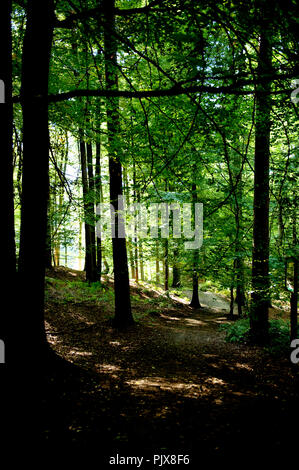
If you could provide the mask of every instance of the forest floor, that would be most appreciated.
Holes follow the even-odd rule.
[[[197,310],[190,308],[185,300],[167,298],[155,290],[132,286],[132,306],[136,324],[124,331],[116,331],[111,326],[113,311],[113,294],[110,281],[89,287],[83,283],[83,273],[64,268],[57,268],[47,273],[46,324],[48,339],[53,349],[63,360],[63,365],[48,374],[44,402],[44,421],[43,438],[50,446],[60,445],[73,447],[76,451],[90,456],[91,449],[95,456],[108,464],[111,455],[147,456],[149,461],[154,454],[189,455],[192,462],[200,462],[204,456],[213,459],[226,457],[233,460],[237,450],[258,459],[258,453],[274,457],[284,453],[293,444],[297,443],[298,437],[293,434],[292,425],[298,423],[299,376],[297,367],[291,364],[289,357],[274,357],[261,348],[227,343],[219,325],[228,321],[223,310],[206,306]],[[154,468],[152,462],[144,462],[143,467]]]

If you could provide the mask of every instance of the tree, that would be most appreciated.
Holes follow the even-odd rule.
[[[0,118],[0,123],[2,132],[1,143],[1,153],[2,157],[4,189],[2,196],[4,215],[4,224],[3,225],[5,233],[4,237],[6,254],[5,271],[5,276],[7,280],[7,286],[5,286],[4,291],[8,298],[14,299],[14,295],[10,295],[11,289],[10,287],[14,285],[16,270],[15,238],[14,223],[14,201],[13,178],[12,128],[12,88],[11,29],[11,1],[3,1],[1,4],[1,11],[0,15],[1,19],[0,36],[1,40],[0,47],[0,85],[1,89]],[[13,332],[8,328],[9,319],[4,316],[1,319],[1,326],[0,337],[8,347],[8,340],[13,338],[8,334]]]
[[[54,0],[46,0],[42,3],[38,0],[29,0],[27,6],[27,22],[23,48],[22,65],[21,101],[23,114],[23,172],[21,225],[19,267],[19,285],[21,301],[21,307],[18,313],[18,319],[28,354],[27,361],[36,362],[47,346],[44,324],[44,283],[47,228],[47,216],[49,177],[49,140],[48,117],[48,79],[51,48],[54,22]],[[27,296],[30,291],[35,294]]]
[[[106,102],[107,110],[107,121],[109,152],[110,197],[110,202],[115,210],[115,235],[112,240],[113,255],[114,275],[115,309],[114,326],[119,327],[124,327],[133,323],[133,319],[131,309],[129,279],[127,256],[126,243],[125,238],[118,238],[120,226],[122,222],[120,217],[117,212],[118,206],[118,196],[122,196],[123,192],[121,163],[119,158],[120,148],[119,142],[120,136],[119,111],[119,105],[118,98],[108,98]],[[105,72],[106,86],[108,90],[118,90],[117,61],[117,45],[115,37],[114,1],[105,0],[104,5],[105,5],[106,21],[104,32],[105,66]]]
[[[270,94],[271,84],[265,77],[271,72],[271,58],[272,54],[271,37],[271,28],[268,21],[264,19],[261,23],[260,42],[258,58],[258,68],[257,73],[260,80],[265,80],[257,87],[256,96],[255,146],[254,187],[254,215],[253,238],[252,277],[252,303],[250,316],[251,332],[252,336],[257,343],[266,343],[268,339],[268,326],[269,288],[270,287],[269,272],[269,166],[270,144],[270,128],[271,98]]]
[[[199,255],[199,251],[198,249],[194,249],[193,258],[192,280],[192,298],[190,304],[191,307],[196,308],[200,308],[201,306],[199,301],[198,288],[198,271]],[[197,201],[197,192],[196,183],[192,183],[192,194],[193,212],[193,216],[194,214],[194,206]]]

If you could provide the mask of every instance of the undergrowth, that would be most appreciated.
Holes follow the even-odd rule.
[[[272,354],[281,354],[290,351],[290,326],[289,322],[281,319],[273,319],[269,321],[269,344],[264,349]],[[250,329],[249,318],[244,318],[232,323],[221,324],[220,329],[225,332],[226,336],[225,338],[227,342],[233,343],[246,344],[250,342]],[[299,336],[299,327],[298,329],[298,338]]]

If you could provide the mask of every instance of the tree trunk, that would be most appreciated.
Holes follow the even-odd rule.
[[[159,245],[157,239],[156,241],[156,283],[159,284],[160,282],[160,269],[159,252]]]
[[[293,259],[293,291],[291,294],[291,335],[292,340],[298,338],[298,274],[299,276],[298,269],[298,255],[299,254],[295,253]],[[297,207],[296,200],[295,202],[293,218],[293,249],[296,250],[297,244],[297,213],[296,215]]]
[[[129,257],[129,261],[131,272],[131,278],[135,280],[135,269],[133,251],[132,247],[132,243],[130,239],[129,238],[127,242]],[[125,167],[123,170],[124,186],[127,207],[128,206],[130,205],[130,201],[129,186],[127,173]]]
[[[89,189],[87,173],[86,147],[81,131],[80,146],[80,150],[81,168],[82,178],[83,198],[85,226],[85,262],[86,280],[89,282],[96,282],[96,274],[95,276],[96,268],[94,262],[93,250],[92,239],[90,219],[90,205],[88,200],[89,196]]]
[[[134,256],[135,276],[135,282],[138,283],[139,281],[139,277],[138,256],[138,247],[137,226],[137,222],[135,219],[134,230]],[[133,161],[133,201],[135,205],[137,203],[136,184],[136,170],[135,161]]]
[[[89,189],[88,200],[88,208],[90,223],[90,238],[91,242],[90,249],[91,266],[92,268],[91,277],[93,282],[97,280],[97,272],[96,249],[95,224],[95,184],[93,172],[93,164],[92,145],[89,141],[86,146],[88,173],[88,185]]]
[[[195,248],[193,256],[193,262],[192,283],[192,298],[190,304],[191,307],[196,308],[201,308],[200,301],[199,303],[198,286],[198,274],[197,269],[198,271],[199,257],[199,250]],[[194,212],[195,204],[197,201],[197,194],[196,185],[194,182],[192,185],[192,196],[193,210]]]
[[[180,271],[177,260],[178,260],[179,255],[179,251],[178,247],[175,247],[173,254],[174,258],[173,267],[173,277],[172,286],[173,288],[180,287],[181,283],[180,278]]]
[[[5,299],[9,307],[9,311],[4,308],[0,316],[0,340],[3,340],[5,345],[5,358],[7,364],[11,363],[12,355],[14,351],[17,341],[15,337],[17,306],[15,305],[16,293],[16,262],[15,241],[14,218],[13,163],[12,139],[13,121],[13,111],[11,98],[12,94],[11,34],[11,1],[2,1],[0,7],[0,66],[1,94],[0,111],[1,141],[2,177],[2,209],[4,210],[2,228],[4,232],[4,240],[5,254],[3,284],[2,290],[3,294],[3,302]],[[3,372],[3,384],[7,383],[4,374],[6,371],[5,366],[1,365]],[[1,394],[2,403],[6,403],[6,399]],[[6,432],[5,422],[2,427],[4,432]]]
[[[142,242],[140,239],[139,244],[139,249],[140,267],[140,276],[142,281],[146,280],[145,279],[144,267],[143,252]]]
[[[2,167],[4,171],[3,181],[6,186],[3,192],[2,205],[4,209],[4,222],[3,227],[5,231],[5,248],[7,256],[7,264],[5,268],[5,275],[11,282],[16,270],[15,238],[14,223],[14,201],[13,178],[13,162],[12,143],[13,113],[11,97],[12,97],[11,40],[11,25],[10,21],[11,7],[11,2],[4,1],[1,5],[0,16],[1,14],[1,37],[0,60],[0,79],[2,82],[2,87],[4,102],[0,104],[0,109],[1,129],[3,137],[1,140]]]
[[[232,319],[233,318],[234,312],[234,289],[233,285],[231,285],[230,290],[230,308],[229,315]]]
[[[242,247],[243,226],[242,221],[242,202],[243,198],[242,183],[242,164],[241,153],[235,152],[232,157],[232,182],[234,186],[234,193],[233,210],[235,218],[235,228],[236,232],[235,237],[235,257],[233,265],[233,278],[236,279],[236,295],[235,299],[238,309],[238,316],[242,317],[242,308],[245,304],[244,272],[244,266],[243,259],[241,255]]]
[[[164,289],[167,293],[169,290],[169,266],[168,251],[169,246],[168,239],[165,239],[164,244]]]
[[[269,289],[270,285],[269,276],[269,166],[270,140],[270,119],[271,107],[270,86],[270,82],[265,82],[258,86],[256,96],[255,152],[254,195],[253,249],[252,270],[252,294],[251,301],[250,322],[252,339],[257,343],[262,344],[268,342],[268,334],[269,326],[268,321]],[[261,33],[260,42],[260,47],[258,59],[258,78],[261,78],[271,70],[271,45],[269,41],[269,32],[265,23]]]
[[[33,363],[41,359],[43,351],[47,351],[47,344],[44,326],[44,289],[48,194],[49,178],[49,141],[48,118],[48,78],[54,19],[54,5],[53,0],[29,0],[27,4],[27,21],[23,47],[22,66],[21,99],[23,114],[23,173],[19,273],[22,304],[18,320],[26,346],[26,360],[28,364]]]
[[[129,279],[127,257],[126,242],[125,238],[118,238],[118,232],[119,226],[122,222],[116,211],[115,220],[116,233],[112,240],[114,273],[115,310],[114,327],[124,327],[133,323],[131,308]],[[107,98],[107,120],[108,142],[109,166],[110,188],[110,204],[117,210],[118,196],[122,196],[122,170],[119,158],[120,124],[119,119],[119,98]],[[117,44],[115,38],[115,23],[114,10],[115,4],[114,0],[104,0],[103,4],[106,15],[106,22],[104,32],[105,66],[106,89],[118,90],[117,62]]]
[[[45,267],[47,268],[51,268],[52,264],[52,253],[51,234],[51,220],[50,213],[51,209],[50,204],[50,195],[48,195],[48,200],[47,219],[47,226],[46,245],[46,250]]]
[[[96,154],[95,177],[95,181],[96,201],[98,205],[103,201],[102,196],[101,170],[101,149],[100,134],[100,130],[97,136],[96,147]],[[96,267],[98,279],[101,280],[102,266],[102,245],[101,238],[97,237],[96,242]]]

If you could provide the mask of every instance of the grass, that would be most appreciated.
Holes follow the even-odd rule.
[[[113,294],[112,290],[104,287],[99,281],[91,284],[81,281],[68,281],[46,277],[46,288],[45,292],[46,302],[51,296],[51,301],[58,304],[73,303],[80,303],[84,302],[87,303],[100,301],[105,303],[113,301]],[[56,295],[53,295],[54,291]]]

